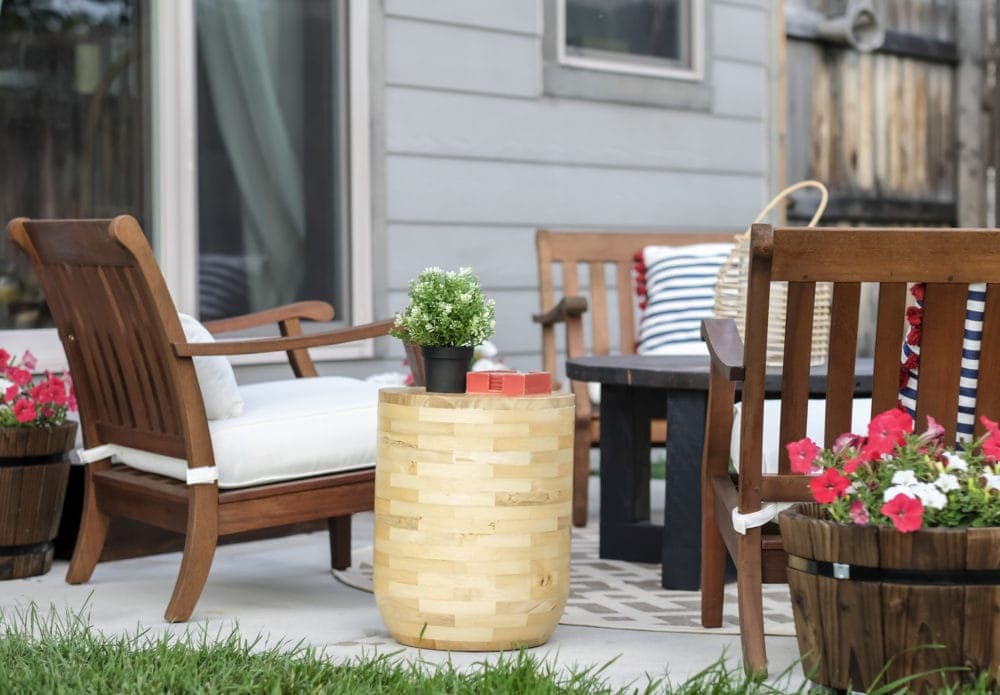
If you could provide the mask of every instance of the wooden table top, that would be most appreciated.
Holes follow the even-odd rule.
[[[612,355],[608,356],[588,356],[566,360],[566,375],[573,380],[595,381],[605,384],[683,390],[707,390],[709,381],[709,358],[705,356],[679,355]],[[873,359],[869,357],[857,359],[855,379],[855,396],[871,395]],[[825,393],[826,364],[811,369],[810,392],[815,395]],[[767,389],[769,393],[781,392],[781,372],[776,370],[769,370],[767,377]]]

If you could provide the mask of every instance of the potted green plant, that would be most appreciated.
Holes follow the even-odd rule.
[[[420,346],[424,362],[426,389],[431,392],[462,393],[465,389],[465,377],[475,348],[493,335],[495,325],[493,300],[484,297],[475,274],[468,268],[462,268],[457,271],[445,271],[436,267],[426,269],[409,284],[409,305],[396,316],[396,322],[391,334],[407,343]]]
[[[54,551],[53,541],[60,522],[70,465],[66,454],[74,446],[77,423],[66,419],[67,412],[77,409],[75,395],[68,375],[59,376],[49,373],[36,381],[32,373],[37,361],[27,350],[18,364],[5,349],[0,350],[0,483],[0,579],[22,578],[43,574],[50,569]]]
[[[886,682],[914,676],[905,686],[916,691],[935,690],[972,671],[987,670],[995,677],[1000,671],[1000,641],[982,637],[994,634],[1000,571],[1000,441],[1000,425],[983,416],[984,435],[954,450],[944,447],[945,429],[928,415],[927,431],[917,435],[912,417],[900,408],[878,414],[869,425],[867,436],[845,433],[827,450],[807,438],[787,445],[791,471],[811,476],[808,484],[816,503],[800,504],[778,516],[784,546],[789,557],[788,577],[803,668],[817,682],[835,689],[862,689],[884,676]]]

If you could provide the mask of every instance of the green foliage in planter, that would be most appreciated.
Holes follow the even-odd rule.
[[[480,288],[478,279],[468,267],[455,271],[445,271],[439,268],[428,268],[410,282],[409,291],[410,302],[404,311],[396,315],[396,323],[390,334],[404,341],[423,346],[475,346],[481,344],[493,335],[495,327],[494,302],[485,298]]]

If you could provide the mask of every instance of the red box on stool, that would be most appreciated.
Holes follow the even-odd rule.
[[[547,372],[533,372],[523,373],[512,371],[484,371],[480,372],[467,372],[466,393],[491,393],[509,396],[540,394],[546,394],[551,392],[552,382],[551,374]]]

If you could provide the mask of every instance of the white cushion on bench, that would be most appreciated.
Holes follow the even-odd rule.
[[[254,384],[239,388],[245,406],[241,416],[208,422],[221,488],[235,488],[374,466],[377,441],[377,411],[378,385],[345,377],[312,377]],[[186,479],[186,461],[123,447],[118,447],[119,454],[116,459],[138,469],[182,480]]]
[[[779,465],[780,400],[768,399],[764,403],[763,444],[763,471],[767,474],[777,474]],[[824,444],[825,414],[825,401],[820,399],[809,399],[808,406],[806,436],[810,438],[822,448]],[[867,436],[868,423],[871,419],[871,398],[860,398],[853,401],[851,432]],[[738,466],[737,458],[740,444],[741,402],[734,405],[734,417],[730,449],[734,464]]]

